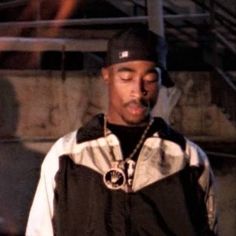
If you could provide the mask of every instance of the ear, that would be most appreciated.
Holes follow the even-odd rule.
[[[103,67],[101,70],[101,74],[105,82],[108,83],[109,81],[109,72],[108,68]]]

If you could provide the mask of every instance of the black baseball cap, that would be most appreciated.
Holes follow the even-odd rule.
[[[170,87],[174,85],[173,81],[170,78],[166,69],[165,63],[167,52],[167,47],[166,43],[164,39],[148,29],[143,26],[137,26],[139,27],[134,27],[123,30],[117,33],[108,41],[107,54],[105,61],[105,67],[115,64],[136,60],[145,60],[155,62],[156,66],[160,68],[162,73],[162,84],[167,87]]]

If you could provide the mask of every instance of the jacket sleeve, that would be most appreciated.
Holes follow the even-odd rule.
[[[199,180],[199,184],[203,187],[205,194],[205,200],[208,217],[208,221],[210,229],[217,235],[217,213],[216,194],[216,187],[215,178],[212,170],[206,155],[205,154],[204,152],[203,155],[205,155],[205,169],[202,174],[202,175]]]
[[[218,216],[217,213],[216,192],[216,187],[215,178],[206,153],[198,146],[192,142],[188,141],[187,144],[187,148],[186,152],[189,159],[190,166],[196,166],[201,167],[203,171],[202,170],[201,174],[198,179],[198,182],[202,189],[204,193],[204,199],[206,207],[208,220],[209,227],[213,234],[217,236],[217,220]]]
[[[53,210],[53,204],[54,194],[55,182],[54,178],[58,170],[59,166],[58,161],[59,163],[60,150],[62,146],[61,140],[58,140],[53,146],[45,158],[42,164],[41,168],[40,179],[36,191],[32,205],[30,211],[26,229],[26,236],[53,236],[53,228],[52,224]]]

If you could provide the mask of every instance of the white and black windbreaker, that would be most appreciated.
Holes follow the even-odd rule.
[[[97,115],[87,125],[75,132],[69,134],[58,140],[53,146],[46,157],[41,169],[41,176],[31,210],[28,222],[26,236],[49,236],[54,235],[73,236],[172,236],[215,235],[216,223],[215,199],[213,186],[214,182],[212,172],[206,155],[199,147],[173,130],[161,118],[155,118],[153,125],[155,130],[152,136],[147,138],[139,154],[135,169],[131,192],[125,186],[118,190],[108,189],[104,183],[103,176],[112,167],[112,158],[109,151],[112,147],[117,161],[122,160],[122,156],[118,139],[112,132],[104,136],[104,122],[103,115]]]

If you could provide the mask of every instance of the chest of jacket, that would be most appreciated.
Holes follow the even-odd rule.
[[[54,224],[56,235],[85,235],[106,236],[150,235],[207,235],[206,213],[204,207],[201,189],[193,186],[197,186],[195,182],[195,170],[187,166],[179,171],[167,177],[152,183],[134,192],[128,193],[122,190],[111,190],[106,187],[103,181],[103,176],[87,166],[75,164],[68,155],[60,158],[60,169],[56,176],[56,184],[54,204],[55,205]],[[205,234],[199,234],[199,230],[205,231]]]

